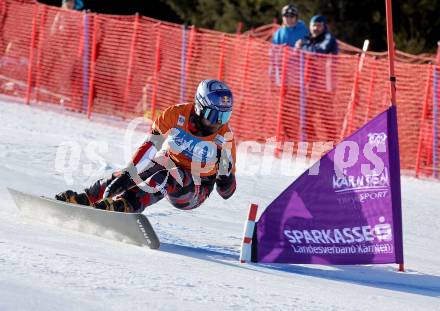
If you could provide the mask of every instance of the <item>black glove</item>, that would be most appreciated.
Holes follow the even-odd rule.
[[[123,171],[120,176],[116,177],[106,188],[104,192],[103,198],[110,198],[127,190],[134,186],[135,184],[130,176],[129,172]]]
[[[217,176],[216,181],[216,187],[217,191],[219,194],[223,199],[227,199],[231,197],[235,191],[236,189],[236,181],[235,176],[232,172],[231,174],[227,176],[225,175],[221,175]]]

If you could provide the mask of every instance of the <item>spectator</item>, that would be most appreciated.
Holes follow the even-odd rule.
[[[282,8],[283,25],[276,31],[272,39],[272,43],[277,44],[286,44],[292,47],[294,47],[297,40],[304,39],[308,34],[308,30],[305,24],[302,20],[298,20],[298,10],[293,4],[288,4]]]
[[[296,41],[295,47],[300,48],[307,51],[312,52],[324,54],[338,54],[338,47],[337,42],[335,38],[332,33],[328,29],[327,22],[325,17],[321,15],[316,15],[311,18],[310,24],[310,35],[303,40]]]
[[[297,97],[300,80],[300,53],[294,49],[296,41],[304,39],[309,33],[307,27],[303,21],[298,19],[299,15],[298,9],[293,4],[288,4],[282,8],[281,13],[283,20],[283,25],[275,33],[272,38],[271,59],[271,63],[269,69],[269,74],[271,81],[271,88],[273,93],[279,95],[281,85],[284,85],[284,95],[289,93],[291,102],[300,101]],[[291,116],[297,113],[293,105],[285,105],[282,115],[282,121],[284,130],[284,134],[286,138],[292,139],[296,133],[297,127],[291,123]],[[283,68],[283,49],[284,45],[290,47],[287,52],[287,56],[285,66],[285,73],[284,77],[282,76]]]
[[[306,131],[305,132],[305,139],[309,141],[333,141],[336,139],[337,117],[334,112],[334,106],[333,101],[335,97],[334,67],[338,59],[332,56],[338,53],[338,46],[335,38],[328,29],[326,18],[321,15],[314,15],[310,22],[310,35],[303,40],[297,41],[296,46],[304,51],[325,54],[318,57],[315,55],[308,55],[308,65],[313,74],[310,79],[305,80],[305,100],[304,105]]]
[[[62,0],[62,7],[63,9],[76,10],[81,10],[83,7],[83,2],[80,0]]]
[[[269,70],[269,74],[273,83],[273,86],[278,87],[281,85],[282,59],[282,45],[286,45],[293,48],[297,40],[304,39],[308,34],[308,30],[303,21],[298,19],[299,12],[297,8],[290,3],[282,8],[281,13],[283,17],[283,26],[277,30],[273,37],[272,41],[273,45],[271,49],[271,65]],[[287,68],[285,82],[286,85],[298,85],[298,77],[297,73],[299,66],[297,53],[291,53],[294,51],[289,51],[287,62]]]

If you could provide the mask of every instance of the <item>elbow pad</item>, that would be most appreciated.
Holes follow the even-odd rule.
[[[231,197],[234,193],[236,189],[236,182],[235,175],[231,173],[229,176],[221,175],[216,177],[216,189],[219,194],[223,199],[227,199]]]

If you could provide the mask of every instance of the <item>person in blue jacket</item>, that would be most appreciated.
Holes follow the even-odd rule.
[[[62,8],[72,10],[80,10],[82,9],[84,5],[82,0],[62,0]]]
[[[296,41],[304,39],[309,33],[307,27],[303,21],[298,19],[299,13],[298,9],[293,4],[288,4],[282,8],[281,12],[283,19],[283,25],[274,33],[272,40],[272,47],[270,51],[271,55],[271,65],[269,69],[269,75],[275,86],[280,86],[282,82],[281,79],[283,46],[291,47],[288,52],[286,77],[284,83],[287,85],[298,85],[298,76],[297,72],[299,67],[298,59],[298,55],[294,53],[293,49],[295,46]]]
[[[306,51],[324,54],[338,54],[338,46],[337,41],[333,34],[329,30],[327,25],[327,21],[325,17],[321,15],[314,15],[310,21],[310,36],[307,36],[305,39],[296,41],[295,47],[300,48]]]
[[[299,12],[297,8],[293,4],[288,4],[282,8],[283,25],[274,34],[272,39],[272,43],[281,45],[286,44],[294,48],[297,40],[303,39],[307,36],[309,32],[306,25],[303,21],[298,19]]]

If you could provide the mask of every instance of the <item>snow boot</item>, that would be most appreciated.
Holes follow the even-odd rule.
[[[119,197],[115,199],[110,198],[106,198],[99,201],[94,204],[94,207],[98,209],[106,210],[111,211],[129,213],[134,213],[134,209],[130,203],[125,199],[121,197]]]
[[[79,193],[79,194],[71,190],[66,190],[68,191],[65,191],[55,195],[55,199],[61,201],[63,201],[69,203],[78,204],[83,205],[90,206],[90,202],[86,193]]]

